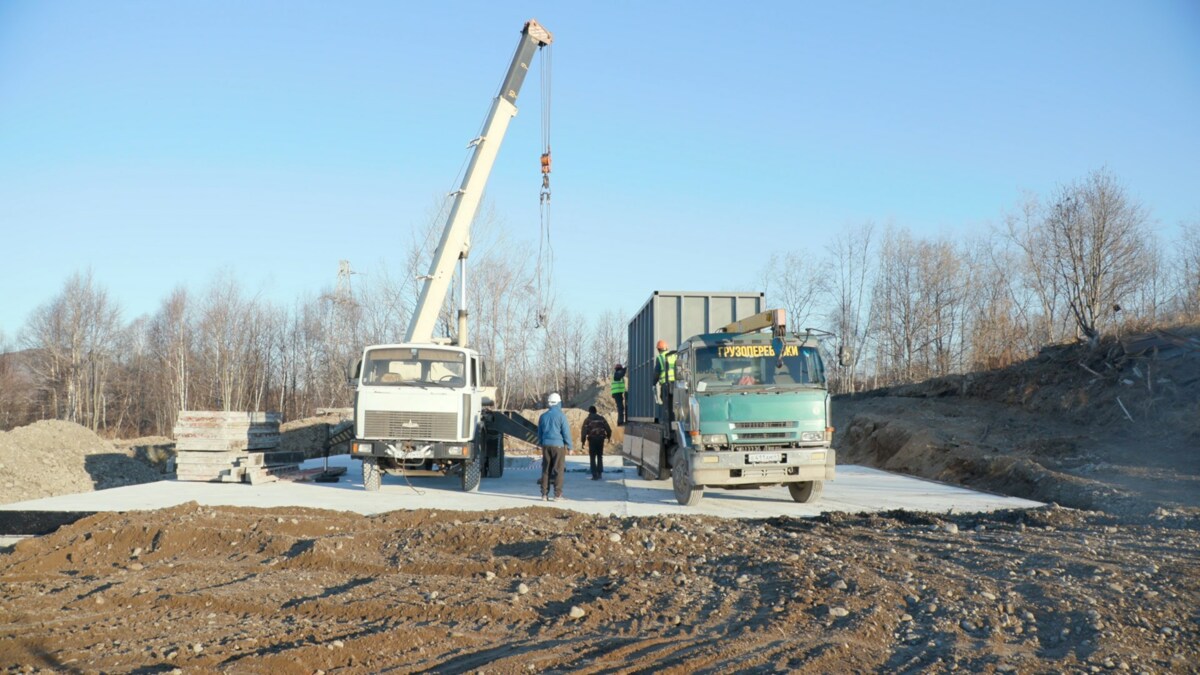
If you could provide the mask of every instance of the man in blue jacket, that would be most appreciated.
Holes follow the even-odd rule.
[[[548,398],[549,409],[540,416],[538,424],[539,443],[542,449],[542,471],[540,483],[542,500],[546,502],[552,480],[554,489],[554,501],[563,500],[563,484],[566,453],[573,448],[567,419],[561,408],[561,396],[557,393],[552,393]]]

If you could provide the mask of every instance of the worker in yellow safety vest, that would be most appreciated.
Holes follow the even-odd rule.
[[[617,425],[622,427],[625,423],[625,398],[627,389],[626,374],[626,368],[618,362],[615,366],[610,388],[610,392],[615,402],[617,410]]]
[[[658,353],[655,362],[655,383],[660,392],[659,401],[664,410],[670,410],[670,405],[671,388],[676,378],[675,374],[676,352],[667,353],[668,346],[665,340],[659,340],[656,345]],[[663,419],[664,415],[660,414],[658,419]]]

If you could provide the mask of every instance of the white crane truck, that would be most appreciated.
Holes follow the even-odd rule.
[[[506,433],[536,444],[536,427],[515,413],[491,409],[495,389],[484,385],[485,368],[479,353],[468,346],[466,299],[466,264],[470,243],[469,231],[506,130],[517,111],[515,102],[536,51],[552,43],[552,34],[532,19],[523,28],[518,47],[478,138],[472,140],[473,154],[459,189],[453,195],[454,200],[403,343],[366,346],[353,374],[355,439],[351,445],[351,454],[362,461],[364,489],[379,491],[383,473],[406,475],[459,475],[464,491],[477,491],[482,476],[499,477],[503,471],[503,438]],[[439,311],[446,299],[457,260],[459,264],[460,303],[456,343],[433,337]]]

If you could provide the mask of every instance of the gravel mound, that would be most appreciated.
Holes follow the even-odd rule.
[[[0,434],[0,503],[10,503],[66,494],[71,494],[159,480],[162,475],[84,427],[74,423],[55,420],[44,420]]]

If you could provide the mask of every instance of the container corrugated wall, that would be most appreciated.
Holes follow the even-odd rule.
[[[628,324],[629,382],[627,397],[627,417],[654,418],[656,411],[652,387],[654,374],[655,343],[662,338],[673,350],[684,340],[698,334],[711,332],[727,324],[763,311],[763,293],[728,292],[656,291]]]

